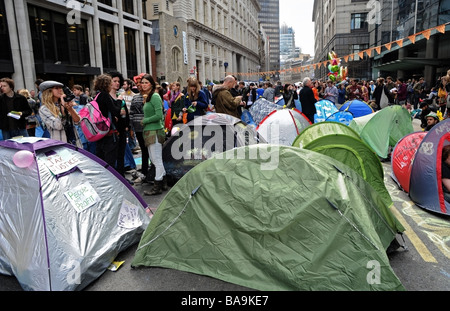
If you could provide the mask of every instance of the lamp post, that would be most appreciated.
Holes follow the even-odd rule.
[[[261,67],[262,66],[258,65],[256,66],[257,72],[257,77],[258,83],[261,77],[260,71]]]
[[[225,61],[224,63],[225,71],[225,77],[226,75],[228,65],[228,62]]]

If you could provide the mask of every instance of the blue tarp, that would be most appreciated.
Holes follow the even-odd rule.
[[[321,100],[317,101],[315,104],[316,109],[316,113],[314,116],[314,123],[322,122],[326,121],[327,118],[339,110],[337,108],[334,104],[334,103],[328,100],[324,99]]]

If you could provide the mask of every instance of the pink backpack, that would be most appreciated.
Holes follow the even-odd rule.
[[[89,142],[94,142],[99,140],[108,134],[110,130],[111,122],[109,118],[105,118],[102,114],[96,101],[98,95],[90,102],[85,105],[79,112],[80,117],[81,119],[79,123],[83,133]]]

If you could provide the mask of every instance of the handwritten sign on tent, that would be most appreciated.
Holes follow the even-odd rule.
[[[122,204],[119,216],[117,225],[126,229],[133,229],[138,227],[142,225],[142,222],[139,216],[138,207],[139,209],[139,207],[126,200],[124,200]]]
[[[61,150],[54,154],[50,155],[43,158],[45,164],[48,168],[54,175],[58,175],[66,172],[78,165],[79,161],[75,154],[67,150]]]
[[[81,212],[95,204],[100,201],[100,197],[95,190],[89,183],[90,182],[86,182],[64,193],[65,197],[66,197],[77,212]]]

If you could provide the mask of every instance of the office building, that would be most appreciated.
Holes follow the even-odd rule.
[[[270,53],[269,58],[269,71],[276,71],[280,70],[280,33],[279,0],[259,0],[261,8],[261,12],[259,14],[259,19],[269,39],[269,49]]]
[[[380,13],[376,23],[369,24],[371,35],[371,46],[382,46],[381,55],[375,54],[373,61],[373,67],[374,77],[383,76],[402,77],[406,79],[424,77],[429,87],[434,86],[438,78],[446,74],[450,67],[450,25],[445,23],[450,23],[450,0],[430,0],[426,1],[420,0],[381,0]],[[432,29],[440,25],[444,27],[443,32]],[[386,44],[397,41],[403,46],[393,43],[388,50]]]
[[[119,71],[126,77],[132,77],[141,72],[152,72],[150,37],[152,33],[152,24],[144,18],[146,1],[130,0],[115,1],[107,0],[76,1],[58,0],[38,1],[34,0],[5,0],[0,2],[0,37],[2,44],[0,51],[0,76],[14,78],[17,88],[35,89],[34,82],[37,78],[48,80],[56,80],[68,85],[79,84],[91,88],[94,76],[113,70]]]

